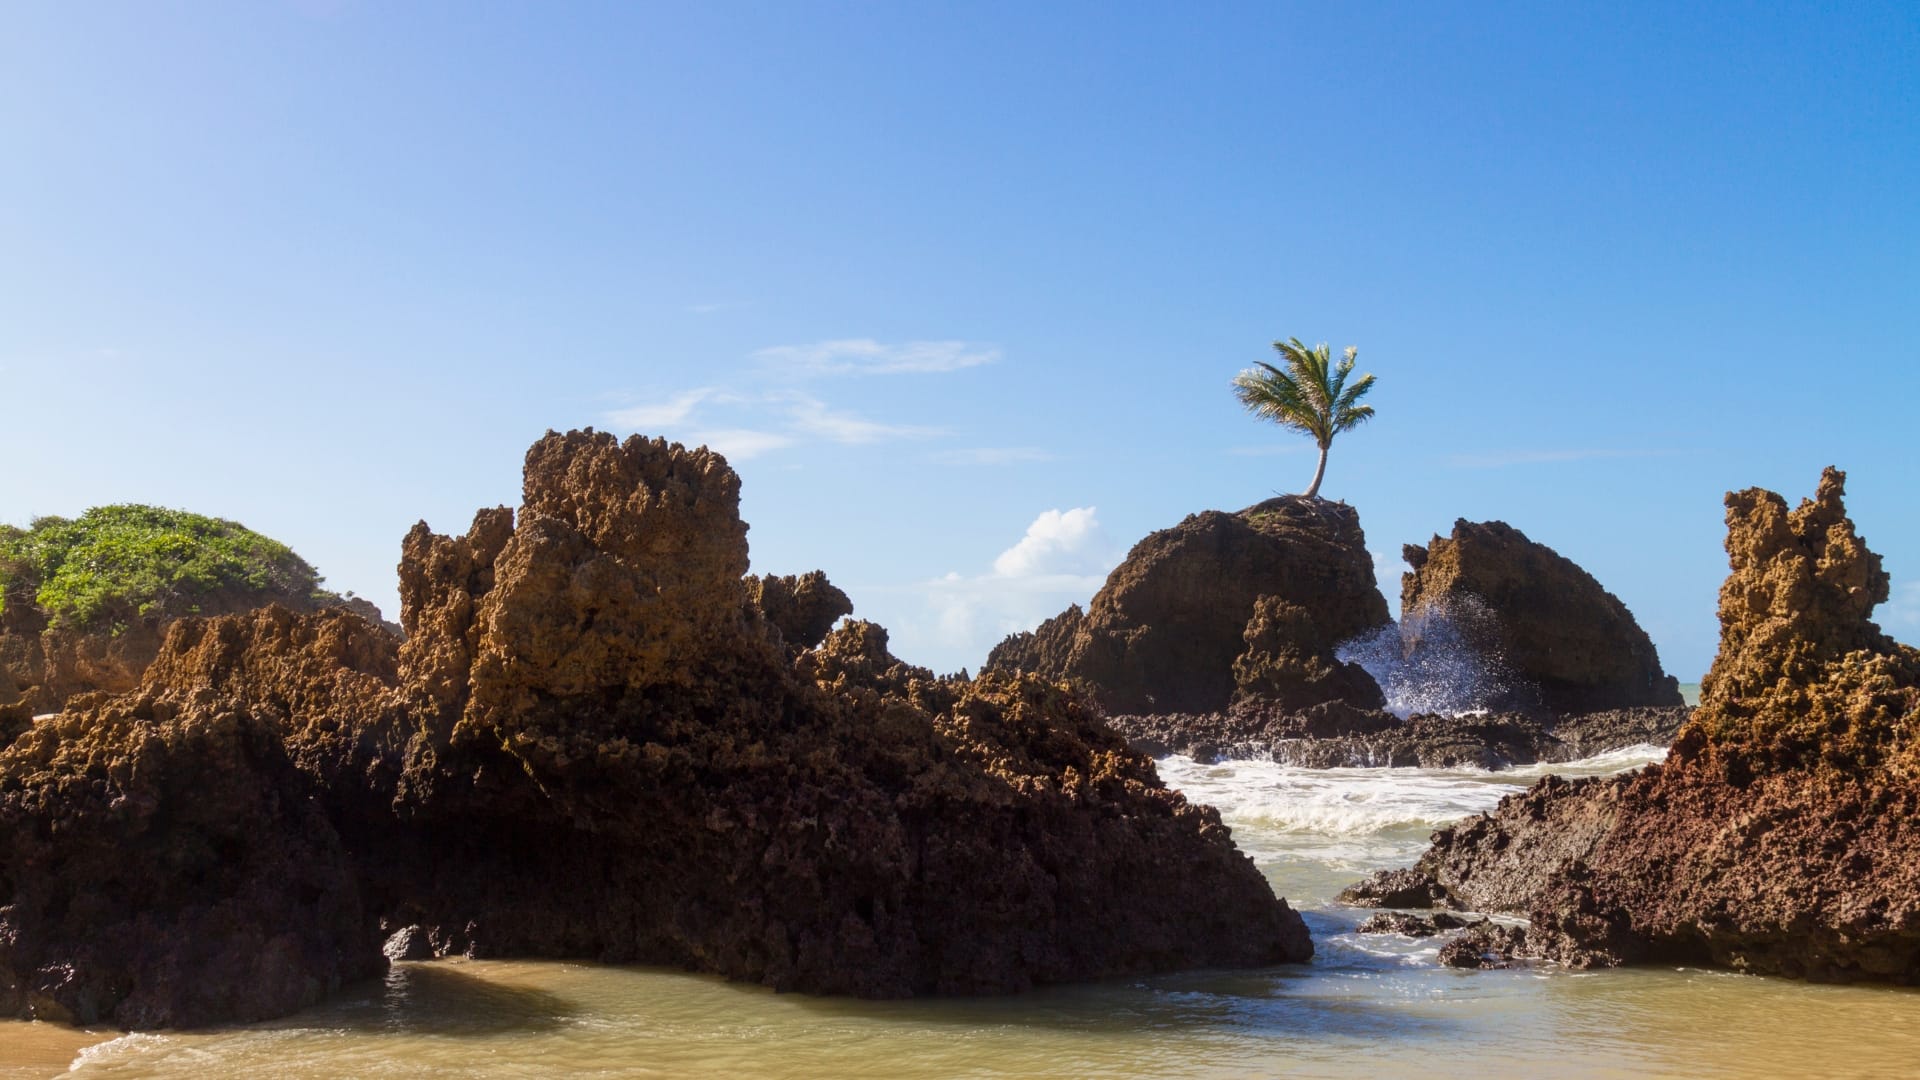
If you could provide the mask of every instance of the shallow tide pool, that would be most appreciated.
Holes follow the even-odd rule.
[[[821,1076],[902,1078],[960,1076],[1643,1077],[1911,1076],[1920,1073],[1920,993],[1892,988],[1817,986],[1700,970],[1664,969],[1575,973],[1548,967],[1466,973],[1434,967],[1435,941],[1352,933],[1364,913],[1331,904],[1336,890],[1376,868],[1411,862],[1434,827],[1482,810],[1546,772],[1598,775],[1658,759],[1659,750],[1640,748],[1585,762],[1497,773],[1406,769],[1303,770],[1252,761],[1202,765],[1177,757],[1160,763],[1167,781],[1221,808],[1240,842],[1313,927],[1318,954],[1313,965],[1246,972],[1209,972],[1054,988],[1008,998],[891,1002],[807,998],[670,971],[542,962],[451,962],[397,965],[384,979],[284,1021],[216,1031],[156,1034],[86,1033],[14,1022],[0,1024],[0,1076],[213,1076]]]

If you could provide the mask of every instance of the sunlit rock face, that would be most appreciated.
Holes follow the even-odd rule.
[[[1425,547],[1408,545],[1404,552],[1411,570],[1402,577],[1402,637],[1408,654],[1419,655],[1429,629],[1441,639],[1432,644],[1441,653],[1457,652],[1456,634],[1490,663],[1489,676],[1500,681],[1484,704],[1491,709],[1540,708],[1559,715],[1638,706],[1679,706],[1682,702],[1676,680],[1662,671],[1654,645],[1625,606],[1582,568],[1503,522],[1474,523],[1461,520],[1448,537],[1435,536]]]
[[[1484,816],[1441,831],[1416,869],[1445,899],[1459,906],[1530,915],[1531,928],[1520,951],[1582,966],[1643,962],[1709,962],[1745,970],[1822,980],[1920,981],[1920,653],[1885,636],[1868,616],[1888,596],[1888,578],[1844,512],[1844,473],[1828,469],[1814,497],[1793,509],[1777,494],[1754,488],[1727,496],[1729,575],[1720,593],[1721,642],[1694,718],[1678,735],[1667,763],[1612,779],[1568,782],[1550,778]]]
[[[400,568],[405,644],[348,611],[295,615],[280,609],[177,624],[135,693],[92,697],[23,733],[0,756],[0,1013],[149,1027],[281,1015],[383,965],[382,936],[402,931],[405,955],[541,956],[671,964],[796,990],[881,996],[1009,991],[1039,983],[1196,967],[1303,961],[1312,954],[1304,925],[1233,843],[1217,814],[1162,786],[1151,764],[1061,687],[1024,675],[942,680],[891,657],[883,628],[857,621],[827,632],[845,597],[818,575],[749,581],[737,477],[716,453],[589,432],[547,435],[528,452],[522,506],[481,510],[464,536],[409,532]]]
[[[1031,635],[1015,635],[996,649],[989,670],[1024,670],[1081,684],[1108,712],[1142,714],[1203,713],[1256,697],[1283,708],[1302,708],[1332,700],[1376,708],[1383,700],[1368,674],[1333,657],[1337,644],[1390,622],[1356,512],[1344,504],[1289,496],[1272,499],[1235,514],[1208,510],[1140,540],[1095,596],[1083,616],[1073,608]]]

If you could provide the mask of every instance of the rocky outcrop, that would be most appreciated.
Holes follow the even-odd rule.
[[[746,583],[750,601],[780,634],[784,644],[794,651],[817,648],[841,617],[853,614],[853,603],[844,592],[829,582],[824,573],[816,570],[797,576],[748,577]]]
[[[1780,496],[1756,488],[1727,496],[1730,574],[1720,593],[1721,643],[1694,719],[1677,737],[1667,763],[1618,777],[1570,782],[1549,778],[1484,815],[1438,832],[1416,875],[1452,906],[1528,915],[1522,952],[1578,966],[1649,962],[1708,962],[1744,970],[1822,980],[1920,982],[1920,653],[1885,636],[1868,616],[1888,595],[1888,577],[1844,513],[1844,474],[1828,469],[1814,498],[1791,510]]]
[[[346,778],[350,770],[299,761],[352,728],[354,740],[373,738],[379,726],[357,710],[380,700],[387,686],[380,676],[356,672],[356,662],[391,675],[392,639],[344,612],[301,617],[274,608],[254,615],[174,622],[148,683],[126,696],[82,695],[58,716],[41,720],[0,754],[0,1013],[84,1024],[108,1021],[128,1027],[187,1026],[271,1017],[314,1003],[339,986],[383,970],[375,929],[351,855],[329,814],[320,772]],[[295,713],[337,725],[330,730],[293,731],[288,720]]]
[[[1217,814],[1162,786],[1152,765],[1062,687],[1023,674],[944,680],[892,658],[880,627],[853,621],[800,649],[839,591],[806,577],[772,587],[796,605],[767,604],[768,581],[749,583],[737,477],[718,455],[652,440],[551,433],[529,451],[521,508],[483,510],[461,537],[415,527],[402,545],[403,644],[348,612],[295,615],[281,610],[175,623],[137,691],[82,699],[0,750],[0,1013],[148,1027],[282,1014],[384,964],[382,936],[396,955],[536,956],[669,964],[793,990],[878,996],[1009,991],[1040,983],[1205,966],[1265,965],[1310,957],[1306,927],[1233,843]]]
[[[1074,643],[1085,616],[1081,607],[1076,602],[1060,614],[1044,621],[1034,631],[1015,633],[1007,636],[990,651],[983,670],[1002,673],[1029,672],[1052,678],[1063,678]]]
[[[1017,636],[997,648],[987,670],[1027,670],[1051,679],[1074,680],[1110,712],[1148,714],[1214,711],[1257,696],[1294,709],[1337,699],[1375,707],[1383,700],[1366,672],[1333,659],[1338,643],[1389,621],[1355,510],[1343,504],[1290,496],[1266,501],[1239,513],[1204,512],[1139,541],[1094,597],[1083,618],[1071,610],[1029,639]]]
[[[175,616],[138,617],[116,625],[74,627],[57,625],[33,604],[30,591],[11,595],[0,614],[0,710],[13,703],[29,715],[58,711],[69,698],[89,692],[124,693],[135,689],[157,654]],[[373,623],[398,631],[394,624],[381,622],[379,609],[365,599],[316,597],[268,588],[257,590],[228,590],[206,594],[198,600],[204,615],[239,613],[274,604],[297,611],[315,611],[330,607],[349,607]]]
[[[1389,713],[1331,702],[1296,711],[1243,707],[1217,713],[1111,717],[1108,722],[1129,738],[1137,750],[1155,757],[1178,753],[1200,760],[1259,759],[1308,768],[1395,767],[1499,769],[1543,762],[1569,762],[1639,745],[1666,746],[1692,713],[1687,707],[1626,709],[1559,718],[1528,714],[1455,715],[1417,714],[1404,720]]]
[[[1542,709],[1553,714],[1568,714],[1637,706],[1677,706],[1682,703],[1676,680],[1662,671],[1654,645],[1624,605],[1579,566],[1502,522],[1473,523],[1460,520],[1449,537],[1435,536],[1426,547],[1407,545],[1403,550],[1411,571],[1402,576],[1403,648],[1416,652],[1422,647],[1418,627],[1451,623],[1488,656],[1497,657],[1516,677],[1500,699],[1485,703],[1494,709]]]

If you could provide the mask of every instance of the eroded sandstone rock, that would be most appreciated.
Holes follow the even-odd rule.
[[[1403,575],[1402,624],[1406,649],[1419,649],[1418,627],[1439,618],[1453,621],[1469,641],[1504,664],[1517,677],[1499,699],[1485,703],[1496,709],[1542,708],[1552,714],[1570,714],[1637,706],[1678,706],[1682,703],[1676,680],[1662,671],[1654,645],[1623,604],[1576,564],[1503,522],[1472,523],[1460,520],[1449,537],[1435,536],[1425,548],[1409,545],[1403,550],[1411,570]]]
[[[144,1027],[280,1015],[384,964],[383,939],[400,955],[540,956],[667,964],[798,990],[883,996],[1010,991],[1038,983],[1195,967],[1302,961],[1312,954],[1304,925],[1233,843],[1217,813],[1163,787],[1150,762],[1060,686],[1023,674],[945,680],[893,658],[881,627],[852,621],[797,652],[818,617],[769,633],[784,617],[751,603],[737,478],[717,455],[652,440],[550,433],[529,451],[522,507],[481,511],[463,537],[409,532],[400,565],[405,644],[345,610],[297,615],[279,609],[174,624],[137,691],[85,698],[0,751],[0,1005],[7,1012]]]
[[[1814,498],[1791,510],[1778,495],[1755,489],[1727,496],[1730,574],[1720,596],[1721,644],[1693,721],[1679,734],[1667,763],[1617,777],[1566,782],[1552,777],[1485,814],[1440,832],[1416,870],[1428,887],[1456,906],[1528,915],[1530,953],[1577,965],[1707,961],[1744,970],[1821,980],[1920,981],[1920,653],[1885,636],[1867,617],[1887,597],[1888,579],[1844,513],[1844,474],[1828,469]]]
[[[1390,622],[1386,604],[1378,591],[1357,513],[1345,504],[1288,496],[1266,501],[1236,514],[1208,510],[1140,541],[1107,580],[1081,618],[1072,609],[1028,639],[1015,635],[994,652],[988,670],[1024,670],[1081,684],[1111,713],[1157,714],[1222,710],[1237,697],[1259,696],[1295,707],[1351,698],[1364,707],[1380,703],[1379,689],[1363,671],[1334,659],[1333,648],[1350,637]]]

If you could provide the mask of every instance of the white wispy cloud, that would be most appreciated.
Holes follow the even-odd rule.
[[[832,409],[818,399],[803,395],[786,396],[788,421],[792,430],[804,435],[843,444],[864,444],[901,439],[925,438],[945,434],[941,429],[917,426],[889,424],[866,419],[850,412]]]
[[[614,429],[667,436],[690,445],[707,445],[734,460],[747,460],[769,452],[811,442],[860,445],[944,435],[943,429],[883,422],[831,406],[815,396],[795,392],[749,395],[732,393],[717,387],[703,387],[677,393],[656,401],[626,405],[603,413],[605,422]]]
[[[1494,468],[1528,464],[1558,463],[1591,460],[1670,456],[1674,451],[1659,449],[1567,449],[1563,450],[1527,450],[1497,451],[1479,454],[1452,455],[1448,460],[1449,465],[1460,468]]]
[[[716,396],[718,392],[716,388],[704,387],[682,392],[664,401],[630,406],[609,412],[606,419],[620,426],[637,430],[664,430],[684,425],[700,404]]]
[[[785,375],[800,377],[848,375],[877,375],[948,372],[993,363],[1000,359],[1000,349],[957,340],[917,341],[889,344],[866,338],[823,341],[809,344],[773,346],[759,350],[752,355],[763,365]]]
[[[1043,449],[1032,447],[978,447],[944,451],[931,455],[931,460],[938,464],[957,465],[1005,465],[1056,460],[1056,455]]]
[[[768,452],[792,446],[796,440],[791,436],[777,432],[740,428],[689,431],[681,441],[696,445],[703,445],[719,452],[733,462],[748,460]]]

